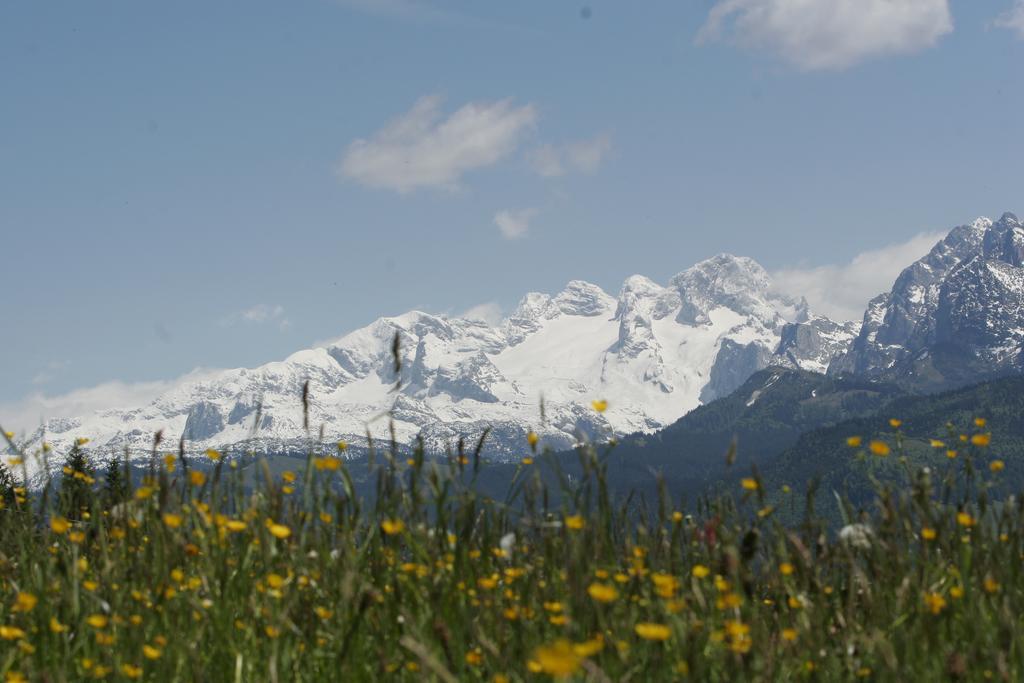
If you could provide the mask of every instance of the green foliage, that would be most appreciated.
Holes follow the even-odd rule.
[[[556,456],[540,451],[505,477],[506,493],[497,499],[478,492],[493,468],[472,448],[440,461],[397,447],[372,455],[373,498],[357,497],[348,464],[323,445],[276,475],[266,460],[251,458],[178,466],[174,458],[151,460],[158,469],[122,507],[102,509],[97,488],[83,486],[94,514],[70,522],[46,501],[50,486],[1,512],[7,519],[0,573],[0,675],[58,682],[105,677],[154,681],[545,680],[561,673],[578,680],[893,680],[1020,679],[1024,674],[1024,642],[1019,637],[1024,606],[1024,503],[994,504],[991,495],[1018,462],[999,472],[980,466],[952,471],[955,487],[934,472],[911,467],[910,438],[893,429],[890,456],[874,458],[903,466],[907,484],[897,490],[880,484],[867,507],[839,496],[848,527],[837,532],[795,493],[776,505],[771,482],[751,475],[730,494],[704,500],[691,516],[664,486],[641,514],[611,493],[607,455],[588,445],[576,454],[580,470],[569,477]],[[959,462],[984,463],[994,445],[972,444]],[[781,507],[812,511],[787,523]],[[968,435],[989,433],[975,424]],[[73,451],[75,467],[88,465]]]

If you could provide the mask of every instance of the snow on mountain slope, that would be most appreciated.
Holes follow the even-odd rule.
[[[861,332],[846,354],[838,356],[830,365],[829,372],[835,374],[849,373],[900,382],[924,390],[949,388],[1003,374],[1024,371],[1024,226],[1012,213],[1006,213],[996,222],[983,218],[953,229],[924,257],[905,268],[889,292],[873,299],[865,315]]]
[[[530,293],[500,325],[415,311],[377,321],[322,348],[299,351],[288,358],[253,369],[234,369],[176,387],[145,406],[47,422],[44,436],[59,454],[77,437],[89,437],[91,449],[100,460],[128,449],[134,454],[148,453],[158,429],[171,444],[184,437],[190,450],[292,452],[308,447],[300,395],[307,379],[311,386],[310,423],[314,436],[363,444],[368,431],[375,438],[388,438],[387,414],[394,418],[397,438],[406,443],[421,435],[432,449],[442,450],[463,435],[474,438],[486,427],[494,429],[490,450],[510,458],[522,453],[526,433],[533,428],[554,447],[568,446],[581,436],[654,430],[671,423],[701,403],[734,390],[753,372],[773,362],[808,369],[820,369],[836,348],[849,342],[857,331],[808,314],[806,303],[773,293],[767,272],[751,259],[720,255],[682,272],[665,287],[639,275],[628,278],[616,298],[589,283],[573,280],[557,296]],[[395,334],[400,335],[401,387],[396,393],[391,348]],[[600,415],[589,407],[592,399],[608,399],[609,409]]]

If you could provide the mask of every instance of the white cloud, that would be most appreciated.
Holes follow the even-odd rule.
[[[502,235],[507,239],[516,239],[525,237],[528,232],[530,223],[537,213],[537,209],[523,209],[519,210],[506,210],[498,211],[494,217],[494,222],[498,227]]]
[[[492,326],[497,326],[503,319],[503,308],[496,302],[487,302],[475,306],[458,315],[457,317],[469,320],[477,320],[482,321]]]
[[[1009,29],[1015,32],[1020,39],[1024,40],[1024,0],[1015,0],[1013,7],[1006,11],[995,20],[994,24],[996,27]]]
[[[916,52],[932,46],[942,37],[954,30],[948,0],[717,0],[698,36],[698,42],[720,39],[726,33],[739,44],[776,53],[799,68],[807,70],[844,68],[871,58],[886,55]]]
[[[913,262],[926,254],[946,233],[921,233],[905,242],[861,253],[844,265],[828,265],[806,268],[790,267],[772,273],[775,286],[779,291],[795,296],[806,296],[812,311],[839,320],[861,320],[868,302],[877,295],[890,290],[899,273]]]
[[[441,98],[436,95],[420,98],[409,111],[393,120],[369,139],[358,139],[350,144],[340,163],[339,172],[343,177],[371,187],[390,189],[406,193],[418,188],[456,189],[463,174],[473,170],[491,166],[515,151],[525,134],[535,124],[537,115],[533,105],[514,106],[510,99],[493,102],[470,102],[445,118],[440,110]]]
[[[285,309],[279,305],[257,304],[250,308],[230,314],[221,320],[221,326],[230,327],[240,323],[253,324],[275,323],[283,331],[291,327],[290,321],[285,316]]]
[[[36,392],[18,401],[0,403],[0,424],[4,429],[13,431],[20,436],[29,434],[34,431],[47,419],[88,415],[96,411],[117,408],[131,408],[146,405],[165,392],[183,383],[200,380],[218,371],[203,369],[197,369],[175,380],[129,383],[118,381],[106,382],[93,387],[78,389],[63,394],[49,395],[42,392]]]
[[[529,154],[529,162],[537,173],[545,177],[553,177],[565,175],[568,170],[574,170],[589,174],[596,172],[611,149],[611,137],[607,134],[601,134],[591,139],[559,146],[543,145]]]

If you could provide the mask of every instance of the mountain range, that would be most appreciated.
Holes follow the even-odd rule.
[[[751,259],[723,254],[694,265],[662,285],[640,275],[628,278],[614,297],[593,284],[574,280],[556,295],[529,293],[501,324],[415,312],[380,319],[333,342],[256,368],[227,370],[177,386],[148,404],[47,421],[28,442],[48,441],[58,453],[83,436],[97,461],[128,452],[147,454],[159,429],[169,442],[184,438],[189,449],[282,454],[305,451],[311,439],[346,440],[356,453],[372,438],[390,438],[388,416],[393,418],[396,439],[404,444],[423,437],[429,451],[442,452],[461,437],[476,438],[489,427],[488,454],[498,460],[515,461],[523,452],[527,432],[535,430],[552,449],[570,447],[580,439],[629,434],[671,434],[671,426],[696,408],[724,399],[758,402],[757,390],[744,387],[754,374],[769,368],[837,386],[856,387],[865,409],[879,405],[864,396],[937,391],[1022,371],[1024,367],[1024,225],[1009,212],[996,221],[982,218],[954,229],[926,255],[903,270],[890,291],[870,301],[861,323],[833,321],[811,313],[806,301],[777,293],[766,270]],[[825,412],[815,427],[850,417],[852,412]],[[300,395],[309,381],[308,432]],[[591,401],[608,399],[607,411],[593,411]],[[399,372],[393,354],[396,336]]]

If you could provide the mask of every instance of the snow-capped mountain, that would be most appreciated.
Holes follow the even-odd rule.
[[[284,360],[252,369],[228,370],[177,386],[146,406],[105,411],[72,419],[51,420],[45,427],[45,437],[59,454],[77,437],[87,437],[97,458],[120,452],[147,453],[158,429],[171,444],[183,436],[191,449],[294,451],[308,445],[300,394],[307,379],[311,389],[309,421],[313,434],[362,444],[368,432],[376,438],[388,438],[387,414],[394,416],[397,439],[406,443],[421,435],[432,449],[442,450],[464,435],[472,439],[491,426],[490,452],[512,457],[522,453],[526,433],[533,428],[555,448],[572,444],[582,432],[592,435],[655,430],[671,423],[701,403],[731,392],[754,372],[772,363],[822,372],[830,358],[851,341],[858,330],[810,315],[806,302],[776,294],[766,271],[751,259],[720,254],[681,273],[664,286],[638,275],[628,278],[616,298],[587,282],[573,281],[557,295],[530,293],[497,327],[475,320],[413,312],[381,319],[322,348],[299,351]],[[396,391],[392,345],[396,333],[400,337],[401,387]],[[598,414],[590,406],[593,399],[608,399],[608,410]]]
[[[871,300],[864,317],[862,330],[848,352],[836,358],[830,365],[829,373],[848,373],[897,381],[914,388],[928,390],[950,387],[1024,370],[1024,225],[1014,214],[1006,213],[996,223],[984,217],[954,229],[926,255],[903,271],[890,292]]]

